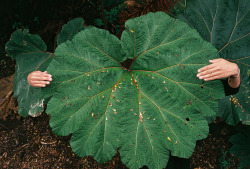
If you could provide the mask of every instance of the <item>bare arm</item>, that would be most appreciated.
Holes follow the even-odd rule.
[[[203,79],[206,81],[214,80],[217,79],[228,78],[228,83],[230,87],[235,88],[239,87],[241,81],[240,76],[240,71],[238,65],[236,64],[220,58],[221,59],[216,59],[208,61],[212,64],[205,66],[199,69],[198,72],[197,77],[199,77],[199,79]]]
[[[44,87],[49,84],[50,84],[50,81],[52,81],[52,75],[48,74],[47,71],[43,72],[39,71],[36,71],[32,72],[28,75],[27,80],[30,85],[34,87]]]

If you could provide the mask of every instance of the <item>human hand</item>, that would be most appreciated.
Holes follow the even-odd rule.
[[[210,60],[208,61],[212,64],[203,67],[198,70],[197,78],[198,77],[200,79],[204,79],[204,81],[208,81],[218,79],[226,78],[232,76],[237,77],[239,74],[239,68],[237,64],[230,62],[224,59],[220,58],[221,59],[216,59]]]
[[[48,74],[47,71],[43,72],[39,71],[36,71],[32,72],[28,75],[27,80],[30,85],[34,87],[44,87],[49,84],[50,84],[50,81],[52,81],[52,75]]]

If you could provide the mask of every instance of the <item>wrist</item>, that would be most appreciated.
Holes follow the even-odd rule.
[[[234,79],[238,78],[239,76],[240,78],[240,70],[237,64],[235,64],[235,69],[234,73],[230,76],[229,77],[229,78]]]

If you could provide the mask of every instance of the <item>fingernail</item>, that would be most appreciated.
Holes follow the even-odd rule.
[[[198,69],[198,72],[200,72],[200,69]]]
[[[44,88],[46,85],[43,85]]]
[[[197,74],[197,77],[200,77],[200,74]]]
[[[46,84],[50,84],[50,82],[46,82]]]
[[[204,79],[204,81],[207,81],[207,79]]]
[[[49,78],[49,81],[52,81],[52,78]]]
[[[50,79],[51,77],[53,76],[49,74]]]
[[[203,79],[203,77],[199,77],[199,79]]]

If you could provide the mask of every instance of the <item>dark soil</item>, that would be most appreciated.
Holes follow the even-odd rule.
[[[90,156],[81,158],[76,156],[69,145],[70,138],[71,136],[64,137],[53,134],[49,125],[49,116],[44,113],[40,116],[35,118],[31,117],[20,117],[20,119],[16,118],[11,120],[3,121],[1,119],[0,128],[0,168],[7,168],[5,169],[14,168],[77,168],[120,169],[124,169],[127,167],[121,162],[119,154],[118,152],[113,158],[113,159],[103,164],[99,164]],[[238,160],[233,157],[228,151],[231,145],[228,141],[229,137],[234,133],[233,127],[227,125],[223,122],[219,122],[212,125],[209,136],[206,139],[198,141],[194,152],[191,158],[191,168],[230,168],[235,169],[237,167]]]
[[[0,168],[7,168],[5,169],[14,168],[80,168],[126,168],[122,163],[118,154],[110,161],[103,164],[99,164],[91,157],[78,158],[72,151],[69,144],[70,136],[66,137],[62,137],[54,135],[49,126],[49,117],[44,112],[42,115],[36,118],[28,117],[6,121],[6,122],[1,121],[0,128],[1,133],[0,142]]]

